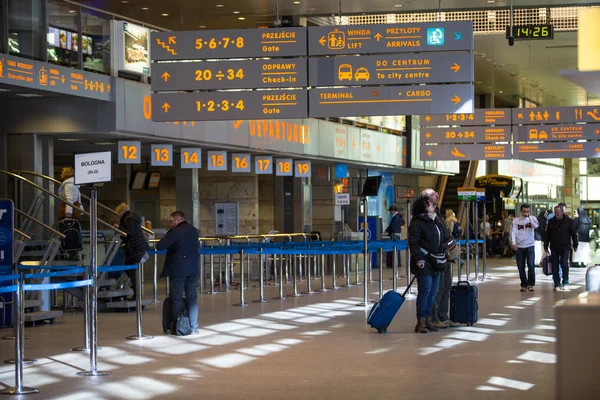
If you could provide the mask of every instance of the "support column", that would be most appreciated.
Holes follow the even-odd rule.
[[[581,203],[580,185],[579,181],[580,177],[580,159],[565,159],[565,202],[570,212],[572,218],[575,210],[580,207]]]
[[[198,228],[200,227],[200,214],[199,191],[198,169],[178,169],[176,173],[176,209],[185,213],[187,222]]]

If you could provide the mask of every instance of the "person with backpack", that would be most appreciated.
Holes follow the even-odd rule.
[[[116,207],[115,211],[118,215],[120,219],[118,229],[122,230],[127,236],[123,237],[120,251],[123,253],[120,261],[125,265],[133,265],[143,263],[148,257],[147,252],[150,247],[142,229],[142,220],[139,215],[130,211],[129,207],[126,203],[122,203]],[[136,299],[137,287],[136,270],[126,270],[125,272],[130,279],[133,291],[133,295],[130,300]],[[118,260],[113,260],[113,263]]]
[[[62,240],[60,249],[66,260],[75,261],[79,261],[80,257],[79,253],[83,248],[83,242],[79,220],[83,209],[79,187],[74,182],[74,171],[72,167],[63,167],[61,173],[61,179],[62,183],[58,189],[58,194],[63,201],[60,205],[57,218],[58,222],[58,231],[65,235]]]
[[[402,214],[400,213],[395,205],[392,205],[388,211],[392,214],[392,218],[389,225],[385,231],[385,233],[389,234],[392,240],[399,240],[401,236],[401,232],[404,222]],[[386,264],[388,268],[393,268],[393,252],[388,252],[386,258]],[[398,257],[398,267],[401,267],[400,257]]]
[[[446,225],[449,231],[456,240],[460,240],[462,238],[463,232],[462,228],[453,210],[447,209],[445,213],[446,217]]]

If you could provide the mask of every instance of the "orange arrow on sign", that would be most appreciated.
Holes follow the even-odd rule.
[[[596,147],[595,149],[596,153],[600,153],[600,147]]]
[[[166,114],[167,112],[168,114],[168,112],[171,107],[168,103],[164,103],[162,107]]]
[[[320,40],[319,39],[319,43],[323,46],[325,46],[326,41],[325,36],[322,36]]]
[[[460,101],[461,100],[459,96],[457,95],[455,95],[451,100],[456,106]]]
[[[162,75],[163,80],[166,82],[168,81],[168,80],[171,76],[168,72],[164,72]]]
[[[432,152],[430,149],[427,153],[428,156],[431,157],[433,153]]]
[[[429,116],[425,116],[427,117],[425,118],[427,122],[431,121],[431,117],[428,115]]]
[[[377,145],[376,149],[377,147],[377,152],[380,153],[380,146],[378,143]]]
[[[425,138],[429,138],[427,139],[431,138],[432,135],[428,132],[427,132],[425,136],[427,137]]]
[[[175,36],[171,36],[169,37],[168,38],[168,43],[169,45],[174,44],[172,45],[176,44],[176,38]]]
[[[108,83],[107,88],[107,89],[110,94],[111,89],[111,85],[109,84]]]
[[[600,129],[597,129],[593,132],[597,135],[599,135],[600,133]]]
[[[61,81],[64,85],[65,80],[64,75],[62,75],[61,80]]]
[[[377,41],[381,41],[380,40],[382,37],[383,36],[379,33],[378,33],[374,36]]]
[[[461,67],[455,62],[453,66],[450,67],[451,70],[456,73],[457,72],[459,71]]]

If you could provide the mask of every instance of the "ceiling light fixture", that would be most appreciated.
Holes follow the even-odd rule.
[[[294,1],[293,4],[298,5],[302,3],[299,1]]]
[[[126,4],[130,2],[127,0],[122,0],[121,3]]]
[[[25,93],[18,93],[15,95],[22,97],[30,98],[35,97],[43,97],[43,96],[39,94]]]
[[[494,3],[495,3],[495,0],[487,0],[487,3],[491,3],[489,4]]]
[[[160,14],[164,17],[166,17],[170,15],[167,13],[162,13],[164,14]]]
[[[240,11],[233,11],[233,14],[240,14]]]
[[[238,17],[238,20],[242,20],[242,21],[246,19],[245,17]]]
[[[76,13],[76,11],[74,10],[69,10],[69,13]]]
[[[82,141],[82,139],[74,138],[60,138],[57,140],[65,142],[78,142]]]
[[[203,28],[202,29],[207,27],[204,25],[200,25],[199,28]]]
[[[503,91],[501,90],[500,89],[499,94],[503,94]]]
[[[399,8],[403,6],[401,4],[397,4],[393,6],[397,8]]]
[[[226,7],[224,5],[220,4],[216,5],[217,8],[221,8]]]
[[[147,7],[142,7],[141,9],[145,11],[150,9]]]
[[[97,142],[93,144],[97,145],[113,145],[116,143],[114,142]]]

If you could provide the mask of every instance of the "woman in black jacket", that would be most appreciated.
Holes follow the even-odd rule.
[[[572,260],[571,265],[576,268],[584,268],[591,263],[591,256],[589,244],[590,240],[590,230],[592,226],[591,220],[585,211],[583,207],[577,208],[577,215],[574,221],[575,227],[577,231],[579,243],[578,251],[572,254]]]
[[[411,273],[417,276],[418,287],[417,304],[417,324],[414,332],[421,333],[431,332],[440,330],[432,325],[430,316],[435,297],[439,288],[440,278],[439,272],[444,270],[448,261],[445,254],[444,245],[445,240],[449,239],[450,235],[444,224],[444,222],[435,211],[435,206],[426,196],[417,200],[413,206],[413,216],[409,229],[409,246],[411,257],[410,261]]]
[[[115,210],[120,218],[119,229],[125,232],[127,236],[122,238],[122,243],[121,247],[125,254],[124,261],[124,265],[134,265],[140,263],[150,247],[147,241],[141,226],[142,221],[139,215],[130,211],[127,203],[121,203]],[[134,299],[136,294],[136,285],[135,270],[127,270],[125,271],[131,280],[132,286],[134,293]]]

